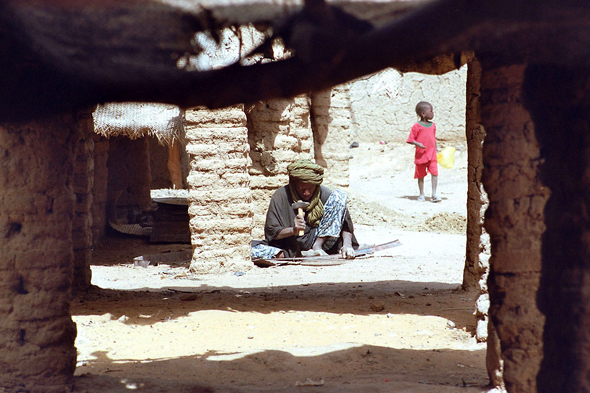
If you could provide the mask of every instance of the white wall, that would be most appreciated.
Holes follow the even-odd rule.
[[[418,119],[415,113],[415,106],[420,101],[428,101],[433,105],[435,114],[434,121],[437,127],[437,137],[438,141],[465,142],[465,118],[467,65],[460,69],[443,75],[428,75],[416,73],[407,73],[403,74],[394,69],[390,68],[369,76],[363,77],[351,82],[351,98],[353,122],[352,133],[353,140],[360,142],[375,142],[382,141],[401,143],[405,142],[411,127]]]

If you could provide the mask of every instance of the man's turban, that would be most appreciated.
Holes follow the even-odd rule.
[[[321,184],[323,181],[324,168],[308,160],[300,160],[291,164],[287,167],[288,171],[290,177],[294,178],[306,183],[317,185]]]

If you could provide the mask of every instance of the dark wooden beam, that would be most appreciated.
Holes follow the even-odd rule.
[[[535,1],[438,0],[412,10],[402,17],[392,10],[390,23],[368,29],[367,22],[342,12],[331,2],[326,6],[321,0],[314,0],[311,15],[329,11],[330,21],[316,21],[304,10],[293,7],[282,11],[278,31],[295,55],[285,60],[248,66],[232,65],[219,70],[198,72],[177,68],[176,61],[179,55],[198,53],[200,49],[190,41],[196,31],[215,31],[240,19],[239,7],[226,12],[225,19],[221,18],[223,7],[179,7],[147,0],[100,1],[88,8],[88,0],[72,0],[66,3],[84,4],[84,7],[59,7],[65,0],[53,0],[50,7],[37,0],[20,1],[4,0],[0,6],[0,121],[25,119],[96,103],[122,101],[162,102],[187,107],[203,105],[214,108],[278,97],[288,97],[311,91],[321,90],[392,66],[407,71],[430,64],[430,72],[447,72],[450,64],[461,65],[460,53],[469,50],[501,62],[515,61],[587,63],[590,58],[590,11],[584,3],[574,0],[557,3],[549,0]],[[251,22],[259,22],[279,12],[260,11],[260,19],[249,13]],[[372,2],[342,1],[350,11]],[[254,8],[265,2],[251,3]]]

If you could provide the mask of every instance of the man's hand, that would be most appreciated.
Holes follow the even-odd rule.
[[[303,216],[297,215],[294,220],[293,226],[284,228],[275,236],[275,240],[279,240],[287,238],[293,236],[299,236],[299,230],[305,230],[306,224]]]
[[[352,246],[343,246],[340,251],[342,257],[346,259],[354,259],[355,257],[355,252]]]
[[[300,230],[305,230],[306,225],[305,222],[304,216],[300,215],[297,215],[294,220],[293,230],[295,236],[298,236]]]
[[[343,245],[340,250],[340,253],[343,258],[348,259],[354,259],[355,257],[355,252],[352,246],[352,233],[345,231],[344,230],[342,234],[343,236]]]

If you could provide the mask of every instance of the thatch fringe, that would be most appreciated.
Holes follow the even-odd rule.
[[[128,103],[109,103],[102,105],[98,105],[93,114],[95,128],[95,132],[107,138],[118,136],[124,136],[132,139],[136,139],[147,136],[153,136],[157,137],[160,143],[168,145],[175,139],[182,140],[184,124],[184,113],[179,107],[166,104],[126,102]]]

